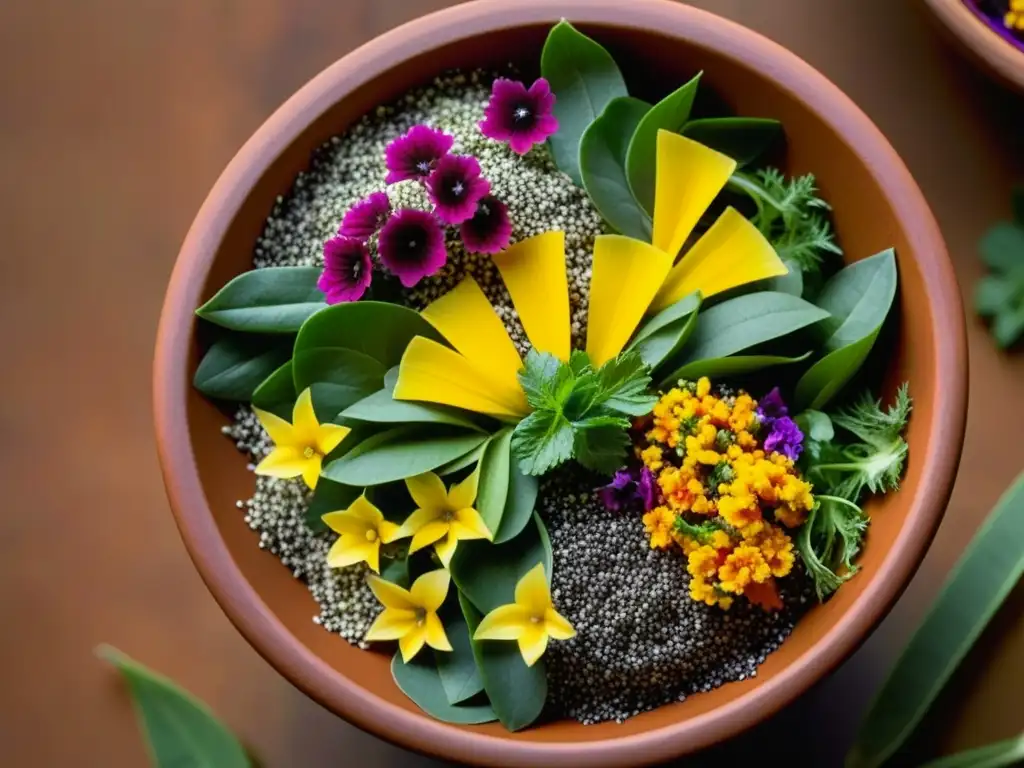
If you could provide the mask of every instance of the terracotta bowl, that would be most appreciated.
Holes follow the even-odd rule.
[[[964,0],[925,0],[926,4],[935,17],[939,20],[956,43],[975,61],[1005,83],[1024,92],[1024,52],[1014,46],[965,5]]]
[[[965,424],[967,360],[962,309],[955,279],[940,233],[916,184],[887,141],[860,110],[829,81],[791,53],[751,31],[700,10],[661,0],[562,0],[469,3],[431,15],[383,35],[327,68],[281,107],[242,148],[213,188],[184,242],[169,287],[159,329],[155,365],[155,414],[160,457],[173,512],[194,562],[220,605],[253,646],[290,681],[344,719],[407,748],[463,762],[500,766],[623,766],[656,762],[698,749],[736,734],[789,703],[848,656],[887,613],[918,566],[944,511],[957,467]],[[469,68],[516,61],[532,75],[548,28],[563,14],[609,47],[638,95],[654,98],[704,69],[704,83],[740,114],[781,118],[788,136],[787,170],[814,173],[835,209],[838,234],[850,259],[860,259],[892,245],[897,248],[901,282],[899,323],[887,347],[887,388],[909,378],[915,400],[909,467],[902,491],[870,506],[873,522],[861,572],[827,603],[811,610],[778,652],[771,655],[757,676],[617,724],[584,727],[574,722],[551,722],[511,735],[498,726],[456,727],[429,719],[399,692],[389,674],[389,656],[361,651],[312,623],[316,605],[307,591],[275,557],[260,550],[234,501],[251,495],[254,483],[243,458],[219,431],[227,416],[190,386],[200,353],[193,311],[230,277],[250,268],[253,247],[276,196],[286,193],[313,149],[370,110],[449,67]]]

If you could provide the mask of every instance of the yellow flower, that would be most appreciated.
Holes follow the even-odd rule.
[[[408,663],[425,645],[440,651],[452,651],[451,646],[437,612],[446,598],[450,583],[450,574],[445,570],[440,569],[423,574],[417,579],[408,590],[371,574],[367,576],[367,582],[374,594],[385,608],[370,627],[365,637],[366,641],[381,641],[398,640],[403,660]]]
[[[741,545],[726,557],[725,561],[718,570],[721,590],[737,594],[741,594],[746,586],[752,582],[763,583],[771,577],[771,571],[764,559],[760,550],[753,546],[747,545]]]
[[[477,511],[473,507],[476,498],[479,468],[462,482],[452,485],[447,492],[439,475],[429,472],[405,480],[407,487],[417,508],[402,525],[397,537],[413,536],[409,551],[413,553],[433,543],[443,565],[447,568],[459,540],[492,539],[492,534]]]
[[[650,548],[655,549],[665,549],[673,542],[673,531],[676,518],[676,514],[664,506],[658,506],[646,513],[643,517],[643,522],[645,529],[650,535]]]
[[[301,476],[309,488],[315,489],[321,470],[323,458],[338,446],[351,430],[347,427],[327,423],[319,424],[313,408],[311,392],[308,387],[299,396],[293,408],[293,420],[291,424],[276,415],[254,407],[253,409],[275,446],[271,453],[259,463],[255,470],[257,474],[281,478],[292,478]]]
[[[651,472],[656,472],[662,468],[663,464],[663,452],[660,446],[655,445],[651,445],[641,451],[640,458]]]
[[[699,398],[703,398],[709,395],[711,390],[711,383],[709,377],[699,377],[696,387],[696,396]]]
[[[360,496],[346,510],[331,512],[322,516],[322,520],[330,528],[341,535],[333,544],[327,555],[327,563],[329,567],[338,568],[352,565],[361,562],[366,562],[375,573],[379,573],[379,551],[382,543],[389,543],[400,537],[400,529],[398,525],[384,519],[382,512],[364,496]]]
[[[791,572],[795,559],[793,542],[782,529],[765,521],[759,521],[742,530],[744,543],[759,549],[773,576],[778,578],[785,577]]]
[[[483,618],[474,635],[474,640],[516,640],[525,663],[532,667],[546,650],[548,639],[563,640],[571,639],[576,633],[571,624],[554,609],[543,565],[539,563],[520,579],[515,588],[515,602],[495,608]]]
[[[693,600],[704,603],[710,606],[718,606],[724,610],[728,610],[733,602],[733,598],[723,593],[713,585],[709,583],[704,579],[699,577],[691,578],[690,585],[690,596]]]

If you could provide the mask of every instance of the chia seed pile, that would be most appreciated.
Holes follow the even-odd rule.
[[[784,610],[770,614],[739,600],[728,612],[689,599],[685,559],[679,551],[650,550],[639,514],[608,512],[591,491],[599,479],[572,469],[553,474],[543,482],[537,508],[548,526],[553,548],[553,596],[559,611],[578,629],[574,640],[550,644],[547,654],[550,717],[573,717],[584,723],[617,720],[756,674],[757,666],[784,640],[809,601],[809,584],[796,573],[782,590]],[[419,122],[440,128],[456,137],[453,152],[475,154],[494,194],[508,205],[515,241],[555,228],[565,231],[573,343],[582,347],[594,239],[604,225],[584,192],[558,171],[545,148],[537,147],[521,158],[504,145],[486,139],[476,129],[489,97],[492,74],[449,74],[362,119],[346,133],[333,138],[315,153],[309,170],[299,175],[289,197],[279,197],[254,252],[255,267],[322,264],[323,242],[336,234],[342,216],[355,202],[383,188],[385,145]],[[274,553],[308,588],[321,609],[313,621],[364,649],[363,636],[381,608],[365,583],[366,564],[334,570],[325,564],[333,536],[311,532],[304,519],[310,496],[303,483],[257,476],[254,497],[238,503],[250,528],[259,533],[259,546]],[[417,310],[455,286],[466,273],[474,275],[523,354],[529,346],[507,292],[489,257],[466,254],[456,237],[448,239],[448,265],[399,297]],[[242,406],[225,432],[255,464],[272,447],[250,407]],[[425,194],[416,182],[403,182],[386,188],[394,206],[428,208]]]

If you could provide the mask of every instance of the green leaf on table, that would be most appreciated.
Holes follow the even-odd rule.
[[[894,755],[913,732],[954,672],[1024,573],[1024,474],[1003,495],[950,574],[931,608],[903,651],[868,711],[846,763],[849,768],[877,768]]]
[[[1001,272],[1006,272],[1024,265],[1024,225],[1007,222],[1001,222],[989,229],[981,240],[979,248],[984,261],[991,269]]]
[[[261,382],[289,358],[291,347],[291,337],[275,339],[271,337],[235,334],[228,334],[216,341],[205,354],[200,362],[193,379],[194,386],[205,395],[212,398],[244,402],[250,401]]]
[[[643,324],[627,347],[625,351],[636,351],[647,366],[653,371],[663,362],[677,352],[685,345],[696,326],[697,316],[702,300],[700,292],[695,292],[684,297],[653,316]]]
[[[158,768],[247,768],[252,765],[242,745],[205,704],[167,678],[147,668],[111,646],[101,645],[96,650],[97,656],[115,665],[129,686],[140,725],[145,734],[152,763]]]
[[[310,530],[318,533],[327,531],[328,528],[321,517],[327,513],[346,509],[364,492],[364,488],[355,486],[345,485],[320,477],[304,516],[305,521]]]
[[[704,359],[685,364],[675,370],[663,380],[662,387],[671,386],[681,379],[692,381],[704,376],[712,378],[740,376],[776,366],[802,362],[810,356],[810,351],[802,355],[793,357],[768,355],[737,355],[728,357]]]
[[[471,640],[471,646],[483,685],[495,714],[504,727],[510,731],[515,732],[533,723],[541,715],[547,696],[547,680],[544,660],[540,659],[531,667],[526,666],[516,641],[483,641]],[[476,630],[483,615],[460,593],[459,599],[471,637]]]
[[[843,268],[826,283],[818,297],[817,304],[832,316],[822,327],[828,335],[823,347],[826,354],[806,371],[796,385],[794,401],[798,409],[820,409],[834,397],[862,366],[878,335],[894,301],[897,285],[897,273],[894,252],[889,249]]]
[[[439,615],[452,648],[450,652],[434,651],[438,673],[449,703],[455,705],[466,701],[481,693],[484,687],[472,648],[469,631],[464,615],[457,600],[449,600],[442,606]]]
[[[510,474],[508,492],[500,526],[493,539],[495,544],[501,544],[511,540],[519,535],[530,522],[535,507],[539,489],[539,482],[536,477],[524,474],[520,469],[517,462],[513,461],[509,467]]]
[[[260,383],[252,394],[251,405],[274,414],[291,422],[294,404],[298,395],[295,389],[292,362],[290,358]]]
[[[315,411],[320,421],[333,421],[349,406],[368,396],[382,387],[385,370],[378,360],[355,350],[341,347],[307,347],[296,351],[292,360],[293,377],[296,391],[301,392],[310,387]]]
[[[654,208],[657,134],[659,130],[679,131],[689,118],[702,73],[698,73],[688,82],[650,108],[641,120],[629,142],[626,163],[626,171],[630,187],[636,199],[647,214],[652,215]]]
[[[476,501],[476,508],[488,529],[494,534],[498,532],[506,504],[509,487],[511,458],[510,449],[513,428],[507,426],[490,438],[486,444],[479,466],[478,491]]]
[[[234,330],[255,333],[295,333],[311,315],[326,307],[323,294],[316,286],[321,270],[315,267],[268,267],[248,271],[233,278],[196,312],[198,316],[212,323]]]
[[[680,132],[684,136],[707,146],[733,158],[740,167],[751,164],[764,154],[781,136],[783,132],[782,125],[779,121],[766,118],[723,117],[692,120],[686,123]]]
[[[448,723],[470,725],[492,722],[497,718],[490,705],[452,705],[449,701],[432,655],[423,651],[407,663],[403,661],[400,652],[396,652],[391,664],[391,671],[395,683],[404,694],[426,713],[438,720]]]
[[[579,186],[583,184],[579,161],[581,137],[586,129],[614,98],[628,96],[625,82],[612,56],[598,43],[576,30],[570,23],[563,19],[550,30],[541,54],[541,75],[548,81],[556,99],[553,112],[559,123],[559,130],[548,139],[555,164]]]
[[[613,229],[627,236],[648,242],[652,235],[652,222],[650,217],[641,207],[632,193],[626,174],[626,156],[629,140],[640,121],[651,107],[646,102],[629,97],[619,97],[610,102],[598,118],[594,120],[584,132],[580,142],[579,160],[583,186],[600,215]]]
[[[339,483],[356,486],[372,486],[404,479],[433,470],[467,453],[487,440],[487,435],[474,432],[464,434],[428,436],[409,434],[401,428],[384,433],[389,438],[379,435],[366,441],[376,440],[372,446],[361,450],[361,444],[342,457],[327,464],[322,473],[324,477]]]
[[[1012,768],[1021,766],[1024,762],[1024,734],[1012,738],[930,761],[920,768]]]
[[[385,384],[384,388],[350,405],[339,414],[342,418],[373,423],[429,423],[450,425],[481,432],[485,431],[472,420],[455,409],[409,401],[395,400]]]
[[[1004,222],[994,226],[983,238],[980,250],[992,273],[982,278],[975,290],[975,309],[980,316],[992,318],[991,331],[999,347],[1008,348],[1024,335],[1024,223],[1013,224]],[[1018,197],[1024,196],[1024,192],[1017,190]]]

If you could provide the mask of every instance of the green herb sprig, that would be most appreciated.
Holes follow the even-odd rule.
[[[980,243],[980,252],[991,273],[980,280],[975,291],[975,308],[978,314],[991,320],[991,332],[999,348],[1009,348],[1024,336],[1024,186],[1015,192],[1015,222],[1001,222],[989,230]]]

